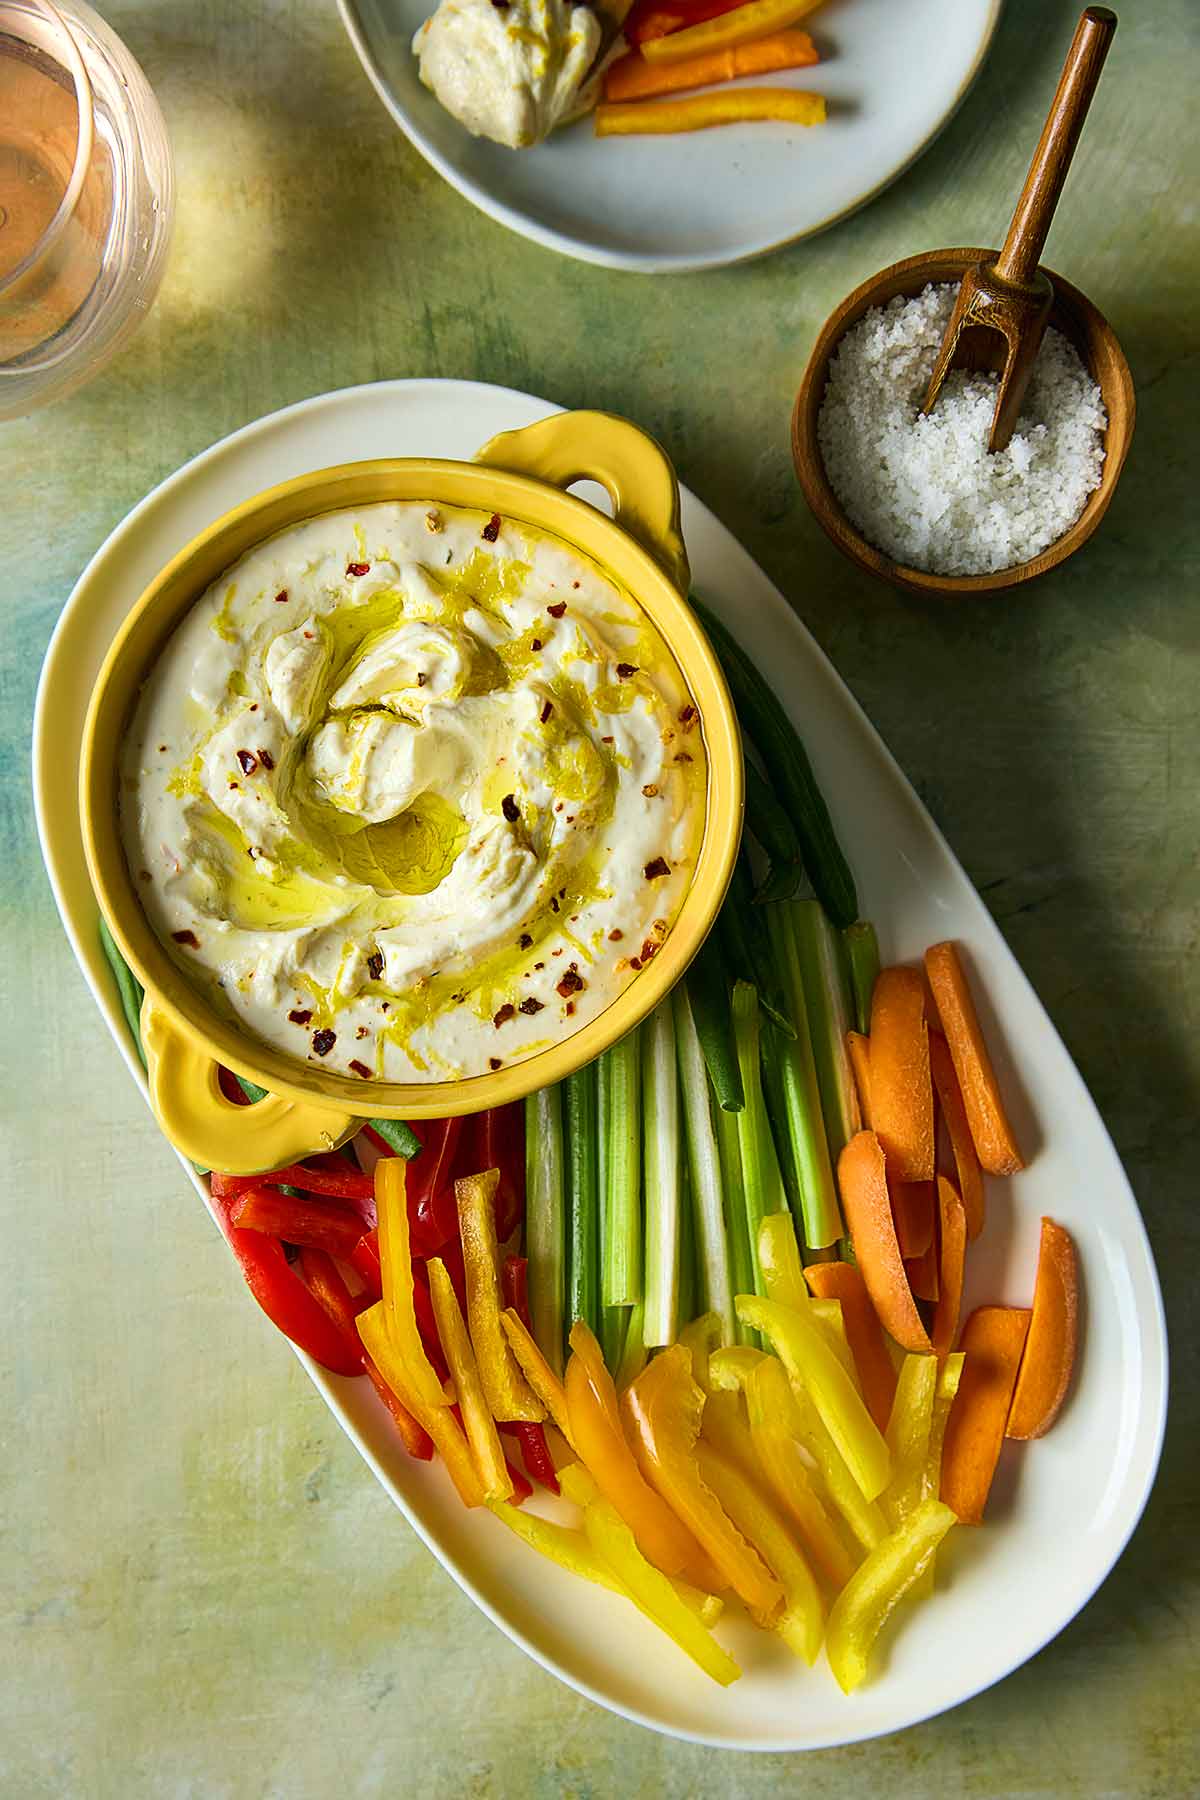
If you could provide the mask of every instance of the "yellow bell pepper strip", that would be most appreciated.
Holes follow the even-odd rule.
[[[819,5],[822,0],[752,0],[729,13],[660,38],[649,39],[640,46],[642,54],[650,65],[682,62],[693,56],[750,42],[794,25]]]
[[[901,1525],[925,1496],[924,1487],[933,1410],[938,1383],[938,1362],[935,1356],[909,1354],[901,1367],[886,1434],[893,1465],[892,1479],[880,1498],[880,1504],[893,1529]]]
[[[501,1323],[502,1310],[500,1273],[493,1204],[499,1177],[498,1169],[460,1179],[454,1185],[463,1253],[470,1334],[485,1395],[496,1420],[541,1422],[546,1413],[522,1374]]]
[[[822,1597],[807,1560],[766,1498],[739,1467],[703,1441],[698,1451],[701,1475],[743,1535],[752,1543],[780,1582],[784,1591],[784,1607],[772,1620],[757,1620],[775,1631],[795,1654],[812,1666],[821,1645],[825,1614]]]
[[[603,1558],[645,1613],[710,1677],[725,1687],[741,1674],[739,1666],[715,1640],[674,1588],[670,1580],[641,1555],[632,1532],[615,1508],[603,1498],[591,1502],[584,1508],[584,1532],[596,1556]]]
[[[859,1268],[847,1262],[836,1261],[828,1263],[813,1263],[805,1269],[805,1280],[814,1297],[837,1298],[841,1303],[843,1325],[857,1368],[860,1388],[876,1425],[883,1431],[890,1415],[897,1377],[888,1352],[882,1329]]]
[[[594,113],[595,136],[669,134],[702,130],[740,122],[775,121],[808,127],[823,123],[827,113],[823,95],[786,88],[751,87],[705,93],[686,99],[598,104]]]
[[[568,1572],[627,1597],[629,1592],[605,1560],[594,1551],[582,1531],[526,1513],[506,1501],[488,1501],[489,1510],[529,1546]]]
[[[428,1434],[444,1461],[451,1479],[464,1504],[472,1508],[484,1503],[483,1491],[469,1445],[450,1407],[440,1395],[437,1405],[428,1403],[410,1379],[407,1364],[391,1338],[386,1317],[386,1303],[381,1300],[357,1316],[357,1327],[364,1346],[387,1385]]]
[[[576,1461],[560,1470],[560,1487],[564,1496],[582,1509],[592,1502],[603,1498],[601,1491],[582,1462]],[[723,1614],[724,1604],[719,1596],[706,1592],[687,1581],[672,1577],[671,1585],[693,1614],[707,1626],[711,1626]]]
[[[790,1517],[820,1579],[836,1594],[850,1577],[861,1558],[862,1550],[851,1551],[830,1514],[789,1427],[795,1409],[790,1386],[778,1359],[753,1351],[737,1349],[720,1353],[713,1359],[712,1372],[715,1384],[736,1383],[745,1396],[749,1420],[750,1443],[756,1467],[776,1503]],[[720,1420],[709,1441],[728,1455],[730,1436],[736,1449],[737,1437],[726,1433],[725,1421]],[[710,1397],[705,1410],[705,1432],[709,1432]],[[843,1466],[845,1483],[859,1493]],[[754,1362],[738,1363],[735,1358],[754,1358]],[[883,1536],[884,1526],[881,1518],[878,1535]],[[869,1505],[858,1495],[861,1507]]]
[[[406,1163],[399,1156],[381,1158],[374,1171],[375,1193],[378,1221],[378,1241],[383,1313],[389,1337],[406,1372],[406,1387],[419,1396],[426,1408],[442,1408],[450,1403],[423,1347],[414,1308],[412,1267],[406,1194]],[[375,1362],[383,1369],[379,1357],[371,1350]]]
[[[856,1388],[817,1324],[806,1313],[754,1295],[738,1296],[734,1303],[740,1319],[769,1336],[794,1385],[807,1391],[829,1433],[867,1500],[874,1500],[890,1480],[891,1460],[886,1444]]]
[[[747,1543],[701,1478],[696,1451],[705,1396],[691,1377],[689,1351],[678,1345],[668,1348],[650,1362],[622,1397],[621,1410],[642,1473],[705,1549],[726,1584],[733,1589],[753,1613],[769,1617],[782,1606],[783,1590],[751,1545]]]
[[[771,1299],[798,1309],[807,1305],[809,1300],[795,1228],[790,1213],[778,1213],[765,1216],[759,1226],[757,1250],[767,1296]]]
[[[949,1529],[957,1522],[951,1508],[935,1499],[923,1502],[898,1529],[889,1535],[871,1552],[838,1597],[829,1616],[826,1641],[830,1666],[843,1692],[850,1693],[865,1679],[871,1647],[898,1602],[918,1581]]]
[[[699,1544],[656,1490],[645,1479],[626,1440],[614,1387],[601,1360],[597,1376],[576,1346],[589,1329],[578,1321],[570,1333],[573,1353],[568,1362],[566,1388],[572,1440],[583,1463],[603,1494],[617,1509],[634,1534],[643,1554],[667,1575],[684,1575],[701,1588],[720,1584]]]
[[[824,1333],[831,1347],[855,1388],[861,1395],[863,1391],[856,1363],[849,1342],[841,1302],[836,1298],[814,1298],[809,1303],[811,1316]]]
[[[440,1257],[427,1260],[431,1297],[440,1340],[455,1387],[467,1437],[486,1501],[511,1499],[513,1487],[496,1426],[482,1388],[477,1363],[449,1273]]]
[[[946,1356],[939,1369],[933,1405],[925,1468],[922,1476],[921,1500],[935,1499],[939,1497],[943,1443],[950,1410],[958,1390],[965,1358],[962,1352]],[[935,1557],[931,1560],[911,1591],[913,1599],[923,1598],[934,1591]]]
[[[561,1434],[570,1444],[570,1434],[565,1387],[517,1312],[511,1306],[501,1314],[501,1325],[517,1363],[534,1393]]]
[[[685,1346],[691,1353],[693,1378],[706,1395],[711,1392],[709,1380],[709,1360],[714,1351],[720,1348],[724,1340],[724,1333],[720,1316],[714,1312],[708,1312],[690,1322],[679,1334],[677,1342]]]

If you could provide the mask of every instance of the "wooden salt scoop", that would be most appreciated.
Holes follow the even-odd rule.
[[[950,368],[998,372],[1001,378],[987,447],[994,453],[1007,447],[1016,423],[1055,297],[1050,277],[1037,265],[1118,21],[1107,7],[1090,6],[1082,14],[1003,246],[995,261],[973,264],[964,273],[921,410],[931,412]]]

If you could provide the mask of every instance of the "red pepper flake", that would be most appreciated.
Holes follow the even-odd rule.
[[[502,799],[501,808],[505,820],[511,823],[517,823],[520,819],[520,810],[513,795],[509,794]]]
[[[372,1071],[363,1063],[355,1058],[349,1061],[348,1067],[361,1078],[366,1079],[372,1079]]]
[[[195,933],[190,928],[171,932],[173,940],[183,946],[198,950],[200,946],[199,941]]]
[[[259,761],[264,769],[269,772],[273,771],[275,766],[274,759],[269,751],[260,748],[257,754]]]
[[[347,564],[346,569],[346,575],[353,577],[360,577],[369,572],[371,564],[365,562],[352,562]]]
[[[658,785],[652,783],[644,785],[642,789],[643,796],[649,798],[657,797],[659,793]]]
[[[336,1041],[336,1034],[332,1029],[320,1029],[313,1034],[312,1041],[312,1048],[315,1054],[323,1057],[331,1050]]]
[[[613,928],[608,935],[608,941],[613,942],[619,942],[623,940],[623,931],[618,928]]]
[[[277,592],[274,598],[277,604],[286,603],[290,597],[287,589],[283,588]]]
[[[535,972],[544,970],[545,966],[544,961],[537,961],[533,966]]]
[[[236,752],[237,760],[244,775],[250,775],[258,765],[258,758],[248,750],[241,749]]]
[[[565,999],[575,993],[582,991],[586,985],[578,970],[577,964],[571,963],[557,985],[557,991],[561,997]]]
[[[488,522],[482,529],[481,535],[484,540],[494,544],[498,538],[502,522],[499,514],[493,513]]]
[[[553,704],[547,699],[543,704],[540,714],[540,722],[545,725],[552,716],[553,710]]]
[[[543,1003],[531,996],[521,1002],[518,1009],[523,1015],[534,1016],[543,1009]]]
[[[564,1009],[565,1015],[569,1017],[574,1015],[576,1009],[575,1007],[575,1003],[573,1000],[567,1002]]]
[[[256,712],[258,709],[258,703],[252,703],[249,708],[249,712]]]
[[[355,1034],[356,1040],[362,1040],[368,1036],[368,1030],[366,1026],[361,1025],[357,1027]]]
[[[580,583],[578,580],[574,580],[572,584],[573,589],[579,589]]]
[[[640,971],[642,965],[640,960],[637,956],[629,958],[629,967],[635,971]]]
[[[296,1009],[289,1012],[288,1016],[289,1022],[301,1027],[307,1026],[310,1022],[312,1017],[312,1009]]]
[[[564,616],[567,609],[567,602],[555,602],[548,605],[546,609],[549,615],[556,619],[560,619]]]
[[[537,638],[532,639],[530,647],[532,652],[539,652],[542,648],[542,640]]]
[[[689,753],[681,752],[676,755],[674,759],[675,763],[691,763],[694,759]]]
[[[516,1009],[511,1003],[505,1003],[496,1013],[493,1017],[493,1027],[498,1029],[514,1017]]]
[[[417,684],[419,688],[423,688],[427,684],[428,676],[425,672],[417,672]]]
[[[660,879],[670,874],[670,867],[666,860],[660,856],[647,863],[644,868],[644,877],[648,880]]]
[[[527,933],[523,933],[519,939],[518,947],[522,949],[526,949],[532,946],[533,940],[531,935]]]
[[[684,725],[685,727],[690,726],[697,716],[696,708],[690,704],[686,704],[678,715],[680,724]]]
[[[550,907],[553,912],[557,914],[560,909],[558,898],[552,897],[550,901]]]
[[[164,743],[160,744],[158,748],[160,753],[166,753],[168,749],[168,745]]]
[[[379,981],[383,976],[385,964],[384,954],[376,949],[367,957],[367,967],[370,978],[375,981]]]
[[[607,744],[611,744],[615,741],[612,735],[602,736],[600,742]]]
[[[640,960],[643,965],[649,961],[657,954],[660,944],[649,938],[643,942],[640,954]]]
[[[495,1057],[489,1057],[489,1068],[494,1071],[499,1070],[502,1066],[502,1059]]]
[[[625,662],[620,662],[616,668],[616,673],[619,679],[624,680],[629,679],[638,672],[638,666]]]

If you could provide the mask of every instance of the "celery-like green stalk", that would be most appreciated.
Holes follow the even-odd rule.
[[[843,936],[848,961],[850,984],[853,999],[856,1029],[863,1034],[869,1033],[871,1004],[875,983],[880,971],[880,955],[874,926],[870,921],[860,920],[845,928]]]
[[[674,991],[673,1003],[692,1203],[696,1234],[696,1258],[700,1292],[697,1310],[714,1312],[721,1318],[725,1344],[734,1343],[734,1320],[728,1246],[723,1206],[722,1172],[712,1117],[705,1061],[688,993],[681,982]]]
[[[756,1293],[766,1294],[756,1249],[759,1225],[764,1215],[787,1210],[787,1202],[763,1098],[760,1067],[760,1017],[757,991],[751,984],[739,981],[734,984],[732,1005],[735,1040],[745,1096],[744,1112],[736,1115],[743,1181],[745,1215]]]
[[[566,1234],[564,1156],[561,1089],[555,1085],[529,1095],[525,1103],[526,1151],[526,1239],[529,1304],[534,1338],[557,1373],[562,1375],[566,1278]]]
[[[850,1001],[841,960],[842,943],[817,900],[796,900],[788,904],[799,962],[829,1152],[834,1165],[849,1139],[861,1128],[861,1118],[854,1078],[845,1038],[851,1027]]]
[[[746,1220],[743,1177],[738,1136],[737,1116],[717,1106],[711,1113],[717,1145],[725,1209],[730,1275],[734,1295],[752,1291],[754,1287],[754,1271]],[[760,1335],[735,1316],[734,1342],[758,1348]]]
[[[675,1038],[670,1000],[657,1007],[642,1027],[645,1226],[644,1342],[648,1349],[673,1344],[678,1331],[680,1198],[680,1146],[679,1101]]]
[[[641,1081],[639,1028],[635,1029],[600,1058],[603,1113],[600,1129],[604,1238],[601,1277],[601,1300],[605,1307],[633,1305],[642,1294],[641,1185]]]
[[[594,1063],[568,1076],[563,1084],[566,1193],[570,1249],[568,1261],[568,1326],[581,1319],[598,1336],[600,1323],[599,1282],[599,1217],[596,1125],[597,1081]]]
[[[842,1226],[825,1129],[799,959],[788,904],[782,903],[766,907],[772,949],[777,962],[796,1032],[795,1040],[778,1039],[771,1052],[778,1057],[787,1128],[799,1178],[804,1240],[809,1249],[825,1248],[841,1236]]]

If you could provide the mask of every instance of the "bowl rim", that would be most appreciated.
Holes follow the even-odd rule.
[[[1133,437],[1136,420],[1135,392],[1129,367],[1115,332],[1087,296],[1056,272],[1042,267],[1056,291],[1050,319],[1077,343],[1106,343],[1109,357],[1108,384],[1087,364],[1101,387],[1109,417],[1100,485],[1090,494],[1075,524],[1032,559],[986,575],[942,576],[896,562],[870,542],[850,523],[826,473],[816,430],[830,360],[844,333],[869,309],[880,289],[892,281],[905,280],[888,299],[902,292],[915,296],[928,282],[953,281],[972,263],[996,259],[997,250],[977,247],[956,247],[924,252],[892,263],[856,286],[828,316],[811,349],[793,407],[791,433],[793,464],[806,502],[827,536],[847,558],[888,584],[919,595],[951,597],[1002,592],[1025,583],[1061,564],[1093,535],[1111,501]],[[1113,441],[1113,397],[1119,398],[1126,427],[1120,441]]]
[[[179,550],[132,604],[106,655],[89,702],[80,754],[78,795],[87,866],[94,894],[119,949],[150,998],[189,1042],[235,1074],[284,1099],[323,1106],[361,1118],[437,1118],[485,1110],[515,1101],[585,1065],[638,1024],[671,989],[701,946],[725,897],[740,843],[743,806],[741,733],[723,670],[687,600],[651,552],[614,519],[553,483],[490,465],[447,458],[375,458],[321,468],[261,490],[218,517]],[[130,708],[113,699],[115,684],[132,681],[135,696],[157,652],[212,581],[256,544],[320,513],[408,499],[494,511],[546,532],[600,566],[656,624],[700,715],[707,760],[704,827],[695,868],[668,938],[659,953],[594,1019],[542,1050],[484,1074],[431,1082],[364,1082],[319,1067],[258,1040],[236,1018],[226,1021],[169,956],[140,904],[124,853],[116,804],[116,744]],[[158,632],[133,676],[127,667],[138,632]],[[388,493],[360,492],[370,482],[387,484]],[[207,562],[213,574],[193,574]]]

